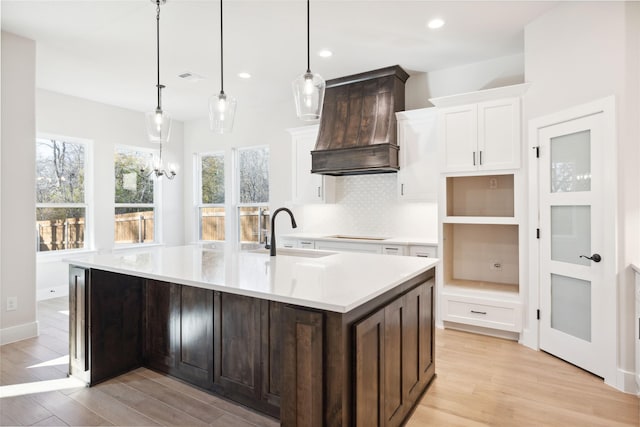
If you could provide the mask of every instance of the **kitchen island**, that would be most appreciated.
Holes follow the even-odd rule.
[[[280,419],[284,426],[399,425],[406,419],[435,375],[433,317],[435,268],[439,260],[363,254],[279,249],[276,258],[263,251],[217,250],[195,245],[178,247],[156,247],[128,253],[96,255],[70,260],[70,373],[92,385],[141,366],[147,366]]]

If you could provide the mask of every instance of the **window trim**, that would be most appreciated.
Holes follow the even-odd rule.
[[[80,144],[84,146],[84,203],[41,203],[35,202],[34,210],[37,214],[37,208],[85,208],[84,244],[83,248],[79,248],[50,251],[39,251],[39,238],[36,233],[35,247],[36,257],[40,259],[54,258],[58,256],[94,251],[95,242],[94,223],[94,217],[93,154],[93,140],[43,132],[37,132],[34,144],[37,144],[39,140],[57,140],[76,144]],[[37,227],[37,215],[35,227]]]
[[[194,168],[196,175],[194,182],[196,183],[194,190],[195,224],[194,230],[195,236],[195,241],[204,243],[213,242],[225,242],[227,239],[227,225],[228,212],[227,181],[227,167],[226,160],[227,158],[225,150],[217,150],[215,151],[199,152],[195,154],[194,158],[195,166]],[[209,156],[221,156],[224,167],[225,165],[224,177],[225,203],[202,203],[202,194],[202,159]],[[202,208],[223,208],[225,212],[225,240],[205,240],[201,238],[202,234],[202,220],[200,212]]]
[[[112,171],[114,179],[114,187],[113,185],[114,195],[112,201],[112,207],[114,232],[112,237],[113,241],[114,249],[132,248],[141,247],[146,247],[150,245],[159,245],[163,243],[162,238],[162,229],[161,198],[162,178],[154,178],[153,200],[153,204],[145,203],[115,203],[115,156],[119,149],[151,154],[152,165],[156,162],[159,156],[158,149],[124,144],[115,144],[113,151],[113,157],[114,159]],[[150,242],[137,242],[133,243],[127,242],[115,242],[115,210],[118,208],[147,208],[153,206],[154,218],[154,239]]]

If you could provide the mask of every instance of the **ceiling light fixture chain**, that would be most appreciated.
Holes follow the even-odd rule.
[[[221,89],[219,94],[211,96],[209,100],[209,111],[210,127],[212,131],[222,134],[232,132],[235,111],[237,102],[235,98],[225,94],[224,89],[224,64],[223,9],[223,1],[220,1],[220,77]]]
[[[160,15],[161,5],[165,4],[167,0],[149,0],[156,5],[156,76],[157,104],[155,109],[145,115],[147,131],[150,141],[159,143],[159,154],[158,161],[154,163],[153,169],[147,173],[147,167],[141,167],[141,173],[150,177],[154,175],[159,178],[165,176],[169,179],[173,179],[177,174],[175,165],[170,165],[167,171],[163,166],[162,156],[163,142],[168,142],[170,134],[172,119],[162,107],[162,90],[166,87],[160,83]]]
[[[310,67],[310,0],[306,0],[307,12],[307,67],[306,72],[301,75],[292,82],[296,111],[298,118],[304,121],[313,121],[319,119],[322,111],[326,83],[320,75],[312,73]]]

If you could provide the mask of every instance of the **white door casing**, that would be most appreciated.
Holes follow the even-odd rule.
[[[606,383],[618,388],[623,388],[617,381],[617,347],[616,216],[617,173],[615,166],[616,140],[613,96],[605,99],[574,107],[552,115],[530,120],[530,142],[539,148],[539,156],[532,171],[530,202],[534,202],[531,224],[540,229],[540,239],[533,239],[531,246],[531,283],[529,297],[532,308],[539,302],[540,320],[538,325],[530,316],[531,331],[538,327],[538,347],[604,378]],[[582,255],[590,256],[596,252],[603,260],[596,262],[578,257]],[[570,147],[589,147],[574,151]]]

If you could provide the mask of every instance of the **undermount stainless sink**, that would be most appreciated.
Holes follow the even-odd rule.
[[[307,258],[319,258],[328,256],[336,254],[336,252],[322,251],[307,249],[280,248],[277,248],[277,255],[290,256],[302,257]],[[248,251],[248,252],[253,253],[264,254],[269,255],[271,250],[267,249],[261,248]]]

